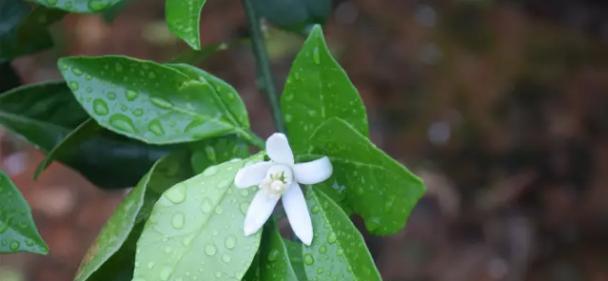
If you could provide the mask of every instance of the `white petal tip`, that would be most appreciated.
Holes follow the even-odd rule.
[[[301,240],[303,244],[304,243],[306,246],[310,246],[312,242],[312,237],[309,238],[304,240]]]
[[[245,227],[244,230],[244,235],[246,236],[250,236],[258,231],[256,230],[258,229],[256,229],[249,227]]]

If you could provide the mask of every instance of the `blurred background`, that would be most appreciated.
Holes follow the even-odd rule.
[[[558,281],[608,280],[608,2],[599,0],[509,1],[487,0],[453,1],[377,0],[335,0],[325,30],[331,48],[359,90],[368,109],[373,142],[423,177],[429,190],[412,215],[405,231],[390,237],[367,237],[368,244],[385,281],[553,280]],[[61,78],[55,66],[57,56],[121,54],[164,62],[177,58],[199,65],[236,86],[246,103],[256,132],[265,137],[274,130],[265,98],[256,90],[254,61],[248,44],[240,39],[246,36],[247,26],[240,1],[208,1],[203,14],[202,29],[203,44],[225,43],[224,49],[208,58],[188,51],[188,47],[169,33],[164,22],[163,1],[139,0],[130,2],[111,23],[96,15],[68,15],[51,29],[56,45],[52,50],[16,59],[12,64],[24,84]],[[54,163],[36,182],[30,178],[43,155],[21,139],[0,129],[0,168],[8,172],[31,205],[37,225],[51,250],[47,257],[24,254],[0,256],[0,281],[71,281],[83,255],[125,192],[100,190],[66,167]],[[280,89],[303,37],[268,27],[268,46]]]

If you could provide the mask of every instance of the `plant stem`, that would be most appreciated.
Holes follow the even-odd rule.
[[[272,114],[276,128],[279,132],[285,132],[284,122],[282,116],[279,105],[278,98],[271,69],[267,51],[258,16],[257,16],[250,0],[242,0],[243,6],[249,23],[250,29],[253,53],[256,59],[258,85],[260,90],[264,92],[268,100],[272,110]]]
[[[250,144],[255,146],[261,149],[265,149],[265,143],[263,139],[256,135],[253,131],[249,130],[243,130],[239,132],[239,133],[243,139],[250,143]]]

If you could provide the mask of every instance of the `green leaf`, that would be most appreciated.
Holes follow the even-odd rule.
[[[253,0],[253,5],[256,12],[259,16],[265,18],[272,23],[284,29],[298,32],[302,32],[308,26],[312,24],[321,24],[325,22],[331,11],[331,0]]]
[[[29,206],[17,188],[8,176],[2,171],[0,171],[0,253],[5,253],[28,252],[46,255],[48,252],[48,248],[46,244],[42,239],[34,223]]]
[[[159,160],[121,203],[107,222],[94,243],[83,260],[75,279],[77,281],[130,280],[133,268],[133,261],[135,257],[135,244],[140,235],[144,225],[150,214],[153,205],[167,188],[185,179],[193,173],[184,154],[172,154]],[[116,260],[121,262],[117,266],[113,266]]]
[[[183,40],[194,49],[199,50],[201,49],[200,30],[200,22],[202,9],[206,2],[206,0],[166,0],[165,4],[166,20],[170,31]]]
[[[49,151],[67,135],[71,129],[76,127],[87,118],[87,115],[73,97],[63,82],[48,82],[46,83],[28,85],[13,89],[0,95],[0,124],[17,134],[22,136],[31,143],[45,151]]]
[[[148,143],[161,144],[188,142],[235,133],[244,135],[248,130],[243,124],[232,119],[231,114],[218,99],[212,86],[207,81],[200,79],[195,80],[179,71],[153,62],[118,56],[106,56],[102,57],[72,57],[60,59],[59,64],[62,73],[78,100],[89,114],[102,126],[113,131]]]
[[[251,268],[249,269],[255,271],[248,281],[260,280],[261,281],[297,281],[299,280],[293,268],[292,267],[284,241],[275,223],[271,222],[265,225],[259,252],[259,261],[257,265],[258,268]]]
[[[243,228],[244,214],[255,192],[248,189],[237,189],[233,183],[235,173],[249,161],[260,161],[263,155],[259,154],[246,160],[234,160],[207,168],[203,173],[178,184],[167,190],[156,204],[140,238],[137,245],[136,264],[134,274],[134,281],[177,280],[241,280],[251,263],[258,249],[261,233],[244,237]]]
[[[169,66],[187,75],[193,79],[203,82],[207,82],[211,85],[217,99],[218,104],[221,106],[223,111],[227,112],[228,117],[233,123],[245,128],[249,128],[250,126],[247,111],[245,106],[237,91],[231,85],[201,69],[191,65],[185,64],[166,64]]]
[[[174,148],[170,146],[152,146],[120,136],[103,129],[93,122],[89,122],[85,125],[80,125],[87,120],[88,116],[78,103],[64,82],[51,82],[24,86],[0,95],[0,124],[15,133],[21,135],[27,140],[44,151],[50,153],[38,172],[52,160],[57,160],[69,166],[78,171],[97,186],[113,188],[130,187],[137,183],[139,179],[152,165],[159,158]]]
[[[283,242],[286,248],[291,265],[296,275],[300,281],[308,280],[305,273],[304,264],[302,254],[302,248],[304,245],[299,241],[296,242],[291,240],[284,239]]]
[[[358,280],[365,281],[382,280],[379,273],[360,233],[340,207],[323,193],[311,188],[306,194],[307,203],[312,212],[311,216],[314,232],[314,237],[310,247],[302,246],[302,254],[305,272],[309,280]]]
[[[234,158],[242,158],[248,155],[248,145],[234,136],[225,136],[227,137],[216,138],[194,143],[190,146],[192,151],[191,162],[193,169],[197,174],[203,172],[208,167],[213,164],[225,162]]]
[[[53,41],[47,29],[47,25],[63,17],[62,12],[41,7],[37,7],[32,10],[29,5],[20,0],[7,0],[0,2],[0,62],[6,61],[24,55],[30,54],[53,46]]]
[[[46,6],[50,8],[58,9],[75,13],[93,13],[102,11],[111,7],[122,0],[34,0],[40,4]]]
[[[58,160],[79,171],[92,182],[102,187],[119,188],[132,186],[159,158],[173,150],[172,146],[152,146],[114,134],[102,128],[93,119],[88,119],[72,131],[47,154],[45,159],[40,163],[35,172],[34,177],[36,178],[50,165],[53,160]]]
[[[327,155],[330,159],[334,168],[332,178],[318,186],[325,190],[345,196],[346,203],[358,214],[362,216],[369,231],[376,234],[392,234],[402,229],[412,209],[423,194],[425,189],[422,180],[413,174],[406,168],[379,149],[352,126],[343,120],[332,118],[319,127],[311,137],[309,152],[313,155]]]
[[[365,108],[356,89],[353,85],[344,71],[332,56],[326,44],[320,26],[314,27],[292,65],[291,70],[288,76],[281,102],[290,142],[296,152],[302,152],[306,147],[309,138],[317,127],[326,120],[333,117],[339,117],[352,124],[355,129],[364,135],[368,136],[368,126]]]

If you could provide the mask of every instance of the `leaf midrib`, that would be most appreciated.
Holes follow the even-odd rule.
[[[333,234],[337,236],[338,235],[334,228],[334,226],[328,218],[325,209],[322,205],[320,200],[319,199],[319,195],[317,195],[317,193],[313,191],[313,195],[316,199],[317,203],[322,211],[322,214],[323,218],[331,230]],[[351,275],[355,277],[357,279],[355,280],[360,280],[354,273],[353,267],[351,265],[351,261],[348,255],[342,255],[348,260],[347,264],[348,268],[351,273]],[[340,239],[336,239],[336,243],[344,253],[344,248],[341,242],[340,243]]]

